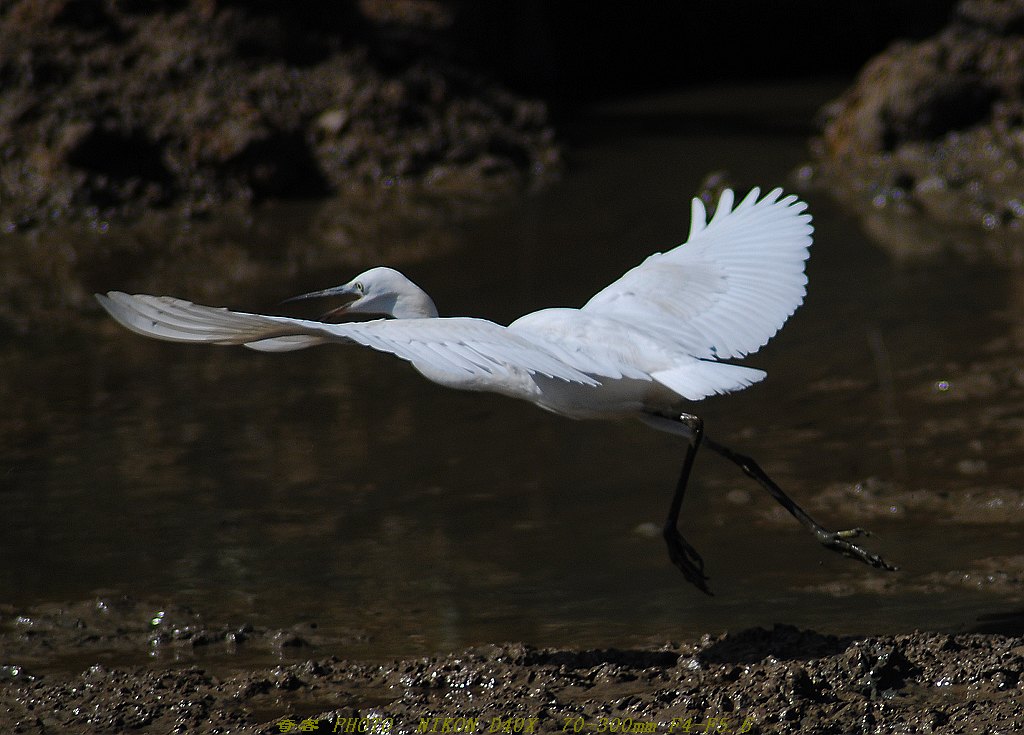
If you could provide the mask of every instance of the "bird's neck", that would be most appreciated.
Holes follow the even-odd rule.
[[[403,293],[397,298],[391,316],[396,319],[438,318],[438,312],[431,298],[421,289],[415,287]]]

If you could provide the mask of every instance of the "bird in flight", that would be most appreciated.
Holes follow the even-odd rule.
[[[833,533],[808,516],[753,460],[705,436],[702,419],[691,413],[691,403],[712,395],[741,390],[765,378],[765,371],[724,361],[751,354],[765,345],[803,301],[807,280],[804,269],[813,230],[805,203],[777,188],[763,197],[756,187],[734,207],[734,192],[725,189],[709,222],[702,200],[693,198],[690,233],[686,243],[650,257],[599,292],[580,308],[548,308],[528,314],[506,326],[473,317],[440,317],[430,296],[399,272],[382,266],[370,269],[344,285],[294,298],[341,297],[345,303],[317,320],[247,313],[200,305],[168,296],[132,295],[115,291],[96,297],[113,318],[132,331],[161,340],[220,345],[241,345],[264,352],[283,352],[328,343],[366,346],[404,359],[429,380],[456,389],[493,392],[529,401],[556,414],[578,419],[635,418],[654,428],[685,437],[687,450],[663,532],[670,559],[690,583],[710,595],[702,558],[677,529],[682,502],[697,450],[703,445],[736,464],[775,498],[827,548],[883,570],[896,568],[850,541],[868,533],[859,528]],[[338,323],[338,317],[370,314],[381,318]]]

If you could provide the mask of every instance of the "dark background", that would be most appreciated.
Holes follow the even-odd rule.
[[[538,1],[513,3],[458,3],[454,33],[459,47],[512,86],[569,105],[605,97],[722,80],[749,80],[854,75],[870,57],[885,49],[893,40],[922,38],[932,35],[948,22],[956,3],[951,0],[923,2],[896,2],[873,0],[856,3],[808,2],[793,0],[777,2],[743,2],[553,3]]]

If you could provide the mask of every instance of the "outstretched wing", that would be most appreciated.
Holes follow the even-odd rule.
[[[732,358],[755,352],[768,342],[803,301],[807,281],[804,270],[813,231],[805,203],[791,195],[780,199],[783,190],[777,188],[758,201],[760,190],[756,187],[733,209],[733,191],[723,191],[713,218],[708,222],[702,201],[693,199],[691,228],[687,242],[667,252],[655,254],[598,293],[582,309],[609,317],[661,334],[693,356],[705,358]]]
[[[199,305],[178,298],[109,292],[95,295],[101,305],[123,326],[142,335],[169,341],[226,345],[242,345],[262,351],[288,351],[326,342],[363,345],[454,376],[503,374],[511,368],[579,384],[599,385],[595,378],[564,363],[544,349],[490,321],[472,318],[399,319],[335,324],[285,317],[245,313]]]

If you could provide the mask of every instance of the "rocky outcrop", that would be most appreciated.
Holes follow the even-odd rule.
[[[529,185],[557,166],[558,154],[542,103],[519,98],[444,53],[444,34],[452,19],[445,4],[427,1],[396,3],[317,2],[290,4],[204,0],[140,3],[127,0],[14,0],[0,15],[0,221],[7,232],[56,219],[131,217],[152,208],[172,208],[192,216],[226,203],[317,196],[353,187],[375,189],[418,186],[474,196]]]
[[[950,24],[940,34],[918,43],[898,42],[866,65],[854,86],[824,110],[824,131],[814,146],[818,180],[865,214],[887,211],[900,216],[918,213],[943,226],[972,228],[1008,236],[1024,236],[1024,3],[1020,0],[966,0],[959,5]]]

